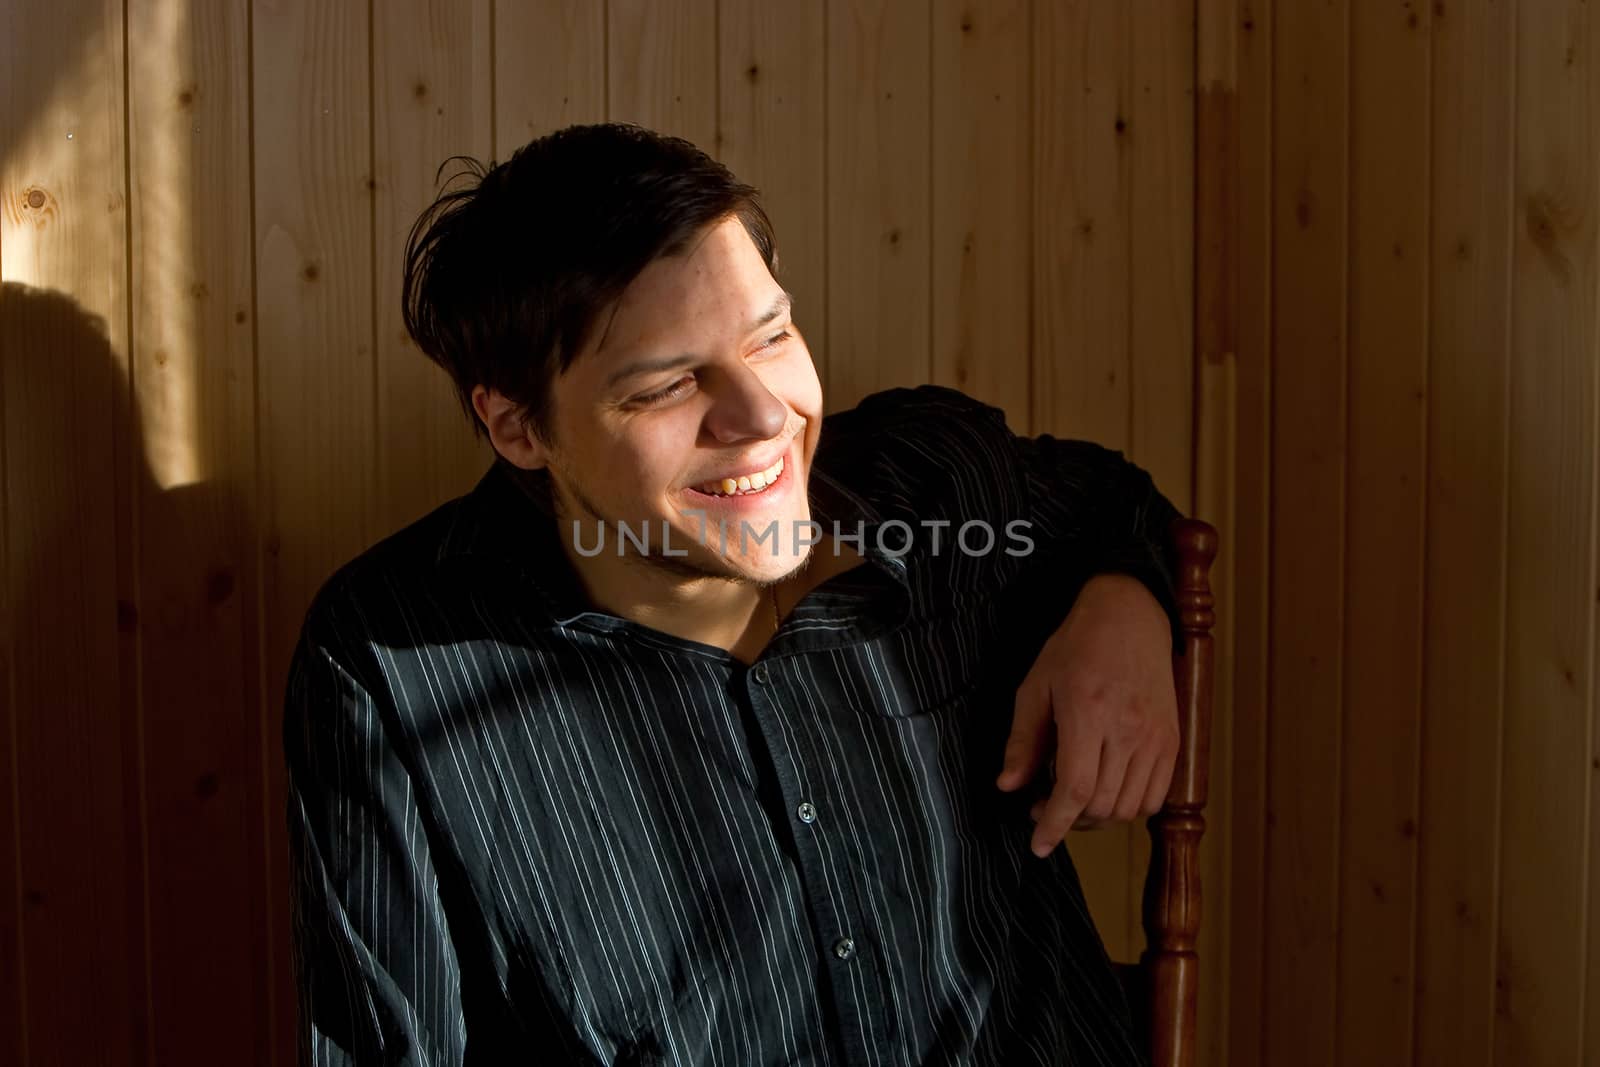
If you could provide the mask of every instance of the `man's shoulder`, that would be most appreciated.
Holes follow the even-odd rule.
[[[931,383],[908,387],[897,387],[870,394],[848,409],[829,414],[824,421],[824,427],[839,432],[897,432],[901,434],[947,435],[959,430],[976,428],[990,434],[1005,427],[1007,417],[1002,409],[951,387]]]
[[[433,584],[441,569],[441,556],[471,496],[462,495],[443,503],[426,514],[388,534],[336,568],[315,591],[306,612],[306,628],[347,630],[355,619],[386,615],[388,609],[412,598]]]
[[[874,503],[889,516],[904,510],[924,515],[963,510],[969,517],[986,517],[1005,506],[1004,496],[1016,480],[1014,439],[1002,409],[946,386],[898,387],[869,395],[852,408],[827,415],[822,425],[816,467]]]

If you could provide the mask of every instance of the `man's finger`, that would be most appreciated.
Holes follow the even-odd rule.
[[[1158,750],[1147,746],[1134,754],[1129,763],[1121,789],[1114,805],[1112,817],[1118,821],[1131,821],[1138,817],[1149,789],[1151,775],[1159,756]]]
[[[1159,757],[1153,769],[1143,800],[1143,811],[1149,814],[1155,814],[1164,807],[1170,788],[1176,761],[1176,754],[1168,753]]]
[[[1098,733],[1091,734],[1085,727],[1082,716],[1067,715],[1057,729],[1056,779],[1045,809],[1032,835],[1032,851],[1041,858],[1047,856],[1094,797],[1101,755],[1102,739]]]
[[[1101,751],[1094,794],[1080,816],[1100,822],[1108,822],[1115,818],[1116,805],[1127,778],[1132,753],[1125,747],[1118,747],[1108,738]]]
[[[1003,767],[996,784],[1000,789],[1008,791],[1020,787],[1032,778],[1045,755],[1047,737],[1053,724],[1051,719],[1048,691],[1025,680],[1015,695],[1012,728],[1004,753]]]

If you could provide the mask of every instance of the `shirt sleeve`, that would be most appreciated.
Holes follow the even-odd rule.
[[[1182,514],[1156,487],[1150,475],[1118,452],[1087,441],[1063,439],[1047,434],[1030,437],[1016,436],[1002,426],[1011,441],[1023,483],[1026,517],[1036,549],[1076,563],[1083,578],[1118,572],[1136,578],[1154,595],[1169,618],[1175,653],[1183,649],[1183,635],[1174,582],[1177,564],[1171,526]]]
[[[426,1067],[462,1064],[466,1039],[457,956],[448,931],[432,859],[406,770],[387,738],[380,708],[313,617],[309,616],[290,666],[284,728],[295,969],[298,992],[298,1062],[303,1067],[386,1063]]]

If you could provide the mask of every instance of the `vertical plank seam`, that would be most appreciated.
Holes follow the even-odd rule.
[[[1499,741],[1494,791],[1495,803],[1495,828],[1493,840],[1493,884],[1490,925],[1491,932],[1487,1023],[1487,1050],[1491,1064],[1498,1041],[1496,1034],[1501,932],[1501,901],[1504,889],[1503,845],[1504,837],[1504,799],[1508,719],[1504,711],[1509,694],[1508,660],[1509,567],[1509,511],[1511,474],[1511,428],[1512,396],[1516,384],[1509,368],[1516,335],[1515,272],[1516,252],[1517,181],[1520,140],[1517,116],[1520,105],[1520,0],[1511,0],[1510,100],[1506,117],[1510,132],[1506,203],[1505,342],[1503,348],[1506,369],[1502,413],[1503,418],[1500,553],[1499,699],[1497,708]]]
[[[366,190],[368,202],[369,358],[371,372],[372,438],[373,458],[368,472],[370,496],[362,516],[363,545],[372,543],[380,533],[373,527],[384,502],[384,483],[389,460],[383,446],[383,370],[379,356],[378,329],[377,201],[378,197],[378,177],[376,148],[377,100],[376,39],[377,31],[374,0],[367,0],[367,22],[368,96],[367,101],[368,149]]]
[[[1042,363],[1035,350],[1039,343],[1038,317],[1040,312],[1040,263],[1039,246],[1042,240],[1039,223],[1042,216],[1040,205],[1043,184],[1039,175],[1042,136],[1043,110],[1040,105],[1040,64],[1038,60],[1043,16],[1038,0],[1030,0],[1028,44],[1029,68],[1028,92],[1030,110],[1029,161],[1030,171],[1029,204],[1031,226],[1027,234],[1029,249],[1029,322],[1028,433],[1038,435],[1042,422],[1039,378],[1042,372]]]
[[[832,341],[832,324],[835,318],[829,283],[829,269],[830,215],[832,211],[832,190],[830,174],[833,147],[827,132],[829,108],[828,74],[832,55],[832,32],[830,22],[833,4],[824,2],[822,6],[822,291],[818,295],[822,302],[822,385],[825,391],[830,383],[829,367],[834,359],[834,345]]]
[[[1022,210],[1025,214],[1024,232],[1027,236],[1025,252],[1026,288],[1025,298],[1026,320],[1024,325],[1026,370],[1026,408],[1020,420],[1024,434],[1032,436],[1038,432],[1035,417],[1034,391],[1037,289],[1035,274],[1037,263],[1036,241],[1034,235],[1037,216],[1036,131],[1036,94],[1034,88],[1036,72],[1035,42],[1036,38],[1036,0],[1024,0],[1024,24],[1027,28],[1026,71],[1027,90],[1023,95],[1024,161],[1027,190]]]
[[[262,423],[260,397],[260,366],[257,231],[254,50],[254,3],[245,3],[246,33],[246,147],[248,165],[252,438],[253,552],[255,557],[256,667],[259,714],[261,774],[262,871],[268,879],[266,894],[269,916],[273,898],[273,828],[276,818],[271,801],[271,755],[275,750],[267,673],[266,577],[263,484],[261,473]],[[280,1063],[279,1034],[274,1026],[278,1013],[279,959],[271,936],[267,938],[265,959],[268,1062],[275,1067]]]
[[[1135,114],[1138,89],[1134,75],[1134,6],[1120,3],[1120,45],[1114,101],[1114,131],[1118,209],[1122,228],[1125,314],[1124,319],[1123,371],[1126,396],[1124,416],[1123,453],[1138,462],[1149,462],[1138,447],[1139,422],[1137,413],[1140,378],[1136,367],[1135,320],[1137,313],[1137,280],[1132,157],[1137,130],[1131,130],[1131,117]],[[1138,863],[1137,823],[1117,827],[1124,849],[1122,865],[1125,944],[1139,959],[1143,937],[1142,910],[1133,883]]]
[[[1595,434],[1595,424],[1600,414],[1600,377],[1594,373],[1594,363],[1591,359],[1590,411],[1588,417],[1591,433],[1590,455],[1591,461],[1588,525],[1589,543],[1585,557],[1588,567],[1584,593],[1588,605],[1586,634],[1583,646],[1590,698],[1588,712],[1584,717],[1586,743],[1582,755],[1581,766],[1586,785],[1582,817],[1581,849],[1583,854],[1580,868],[1584,876],[1578,944],[1587,948],[1592,927],[1591,891],[1593,850],[1591,839],[1595,776],[1593,772],[1594,733],[1593,696],[1595,688],[1596,491],[1600,468],[1600,434]],[[1589,968],[1587,959],[1579,971],[1578,987],[1579,1023],[1578,1051],[1581,1056],[1587,1047],[1588,1037],[1587,1027],[1589,1011],[1583,1010],[1587,1004]],[[1585,68],[1585,111],[1592,101],[1595,76],[1593,51],[1584,51]],[[1594,194],[1595,160],[1593,139],[1588,145],[1588,173],[1590,180],[1590,196]],[[1587,12],[1584,25],[1586,44],[1594,42],[1593,13]],[[1597,329],[1590,336],[1591,356],[1600,333]],[[1596,327],[1597,308],[1591,307],[1591,328]],[[1591,279],[1590,298],[1595,298],[1594,279]],[[1595,205],[1591,199],[1591,213]]]
[[[0,425],[0,499],[4,504],[0,513],[0,579],[6,582],[7,623],[5,627],[5,665],[6,705],[9,715],[9,738],[11,762],[8,768],[13,817],[13,858],[16,881],[13,904],[16,927],[17,988],[15,992],[19,1030],[19,1045],[24,1067],[30,1063],[26,989],[27,985],[24,914],[24,879],[20,785],[20,766],[16,674],[15,636],[17,628],[17,607],[11,582],[11,562],[9,519],[16,512],[10,505],[9,450],[6,446],[4,425]],[[0,414],[5,413],[4,362],[5,352],[0,349]],[[8,199],[11,191],[8,184],[0,182],[0,195]],[[4,285],[3,254],[0,254],[0,285]],[[0,240],[5,227],[0,224]]]
[[[602,36],[601,45],[603,74],[602,95],[602,112],[604,119],[608,122],[612,120],[610,97],[611,88],[610,71],[611,44],[609,27],[610,19],[611,0],[603,0],[601,12],[602,16]]]
[[[1338,199],[1342,202],[1339,293],[1341,334],[1338,345],[1342,431],[1338,451],[1338,502],[1340,534],[1336,550],[1339,594],[1337,625],[1337,683],[1334,754],[1337,765],[1335,775],[1338,803],[1333,806],[1335,853],[1333,894],[1335,930],[1342,917],[1345,897],[1344,859],[1347,853],[1344,778],[1349,663],[1346,627],[1349,623],[1350,568],[1348,564],[1348,547],[1351,534],[1349,492],[1351,422],[1350,365],[1352,257],[1352,147],[1353,137],[1352,78],[1354,45],[1352,8],[1357,0],[1344,0],[1344,32],[1342,160],[1343,180]],[[1343,1044],[1341,1026],[1345,1005],[1341,992],[1345,963],[1342,940],[1336,934],[1331,941],[1334,959],[1333,1004],[1333,1063],[1339,1063]]]
[[[831,214],[830,177],[831,146],[829,133],[831,44],[830,29],[831,3],[826,1],[821,4],[822,14],[822,152],[821,287],[820,297],[822,308],[821,336],[823,340],[823,364],[818,376],[825,387],[831,385],[831,374],[827,371],[831,363],[832,331],[829,254]],[[825,399],[824,412],[828,406]]]
[[[1273,735],[1272,697],[1274,684],[1273,629],[1274,526],[1271,496],[1275,463],[1272,447],[1277,419],[1275,362],[1276,358],[1276,235],[1280,189],[1276,177],[1276,144],[1275,135],[1278,64],[1276,0],[1262,0],[1268,21],[1263,130],[1268,202],[1264,240],[1262,284],[1266,285],[1263,364],[1265,405],[1262,478],[1260,508],[1262,543],[1266,558],[1262,561],[1260,598],[1262,677],[1259,693],[1262,724],[1256,744],[1263,809],[1257,817],[1261,840],[1259,882],[1262,901],[1270,900],[1272,836],[1266,821],[1272,802],[1269,764]],[[1258,999],[1256,1019],[1265,1019],[1269,935],[1264,911],[1257,917],[1256,990]],[[1268,1027],[1259,1024],[1256,1033],[1256,1065],[1266,1064]]]
[[[497,23],[496,14],[499,0],[486,0],[488,12],[489,105],[489,154],[491,166],[499,160],[499,137],[497,111],[498,84],[497,75]]]
[[[1416,729],[1409,817],[1417,833],[1412,837],[1409,922],[1411,933],[1407,971],[1413,992],[1406,1028],[1406,1063],[1416,1064],[1420,984],[1417,964],[1421,956],[1422,857],[1426,842],[1420,830],[1424,779],[1427,771],[1426,751],[1428,690],[1426,627],[1429,585],[1427,559],[1429,516],[1432,363],[1434,354],[1432,319],[1434,278],[1435,206],[1432,199],[1436,134],[1433,103],[1435,62],[1433,10],[1430,5],[1426,11],[1423,88],[1427,100],[1424,107],[1423,246],[1419,258],[1424,272],[1421,315],[1422,335],[1420,465],[1417,486],[1420,508],[1416,547],[1419,566],[1416,612]]]
[[[126,387],[117,437],[126,450],[118,465],[121,476],[128,479],[128,535],[130,543],[126,557],[130,571],[127,587],[136,605],[140,602],[141,515],[140,440],[135,359],[133,240],[133,213],[131,88],[128,0],[121,0],[121,9],[123,174],[124,292]],[[131,681],[133,699],[134,767],[139,812],[138,823],[141,935],[143,950],[145,1063],[154,1063],[153,950],[151,930],[148,795],[145,755],[146,724],[143,694],[142,627],[135,626],[129,639],[133,644],[133,677]],[[122,691],[127,693],[130,682],[122,679]]]
[[[711,154],[719,161],[725,162],[722,125],[723,115],[723,105],[721,93],[721,65],[723,58],[721,27],[721,0],[712,0],[713,29],[712,40],[713,61],[711,65],[712,69],[713,91],[711,103],[712,123],[712,139]],[[752,110],[756,104],[752,98]]]
[[[934,357],[935,343],[934,307],[935,215],[937,168],[932,165],[936,158],[934,108],[935,87],[934,80],[934,47],[936,14],[933,0],[926,0],[925,17],[926,46],[925,55],[926,124],[928,153],[926,211],[925,300],[926,342],[923,382],[934,381],[935,361]]]

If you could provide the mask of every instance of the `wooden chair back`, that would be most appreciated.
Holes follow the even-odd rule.
[[[1180,726],[1180,752],[1164,807],[1146,822],[1152,838],[1151,861],[1144,886],[1142,911],[1146,946],[1137,964],[1114,963],[1133,1012],[1135,1025],[1145,1037],[1152,1067],[1193,1067],[1197,1054],[1196,1017],[1198,965],[1196,941],[1201,919],[1199,844],[1204,828],[1203,810],[1207,796],[1212,697],[1214,603],[1208,576],[1219,545],[1218,531],[1201,520],[1179,519],[1171,528],[1178,568],[1175,578],[1183,632],[1183,651],[1173,659]]]

